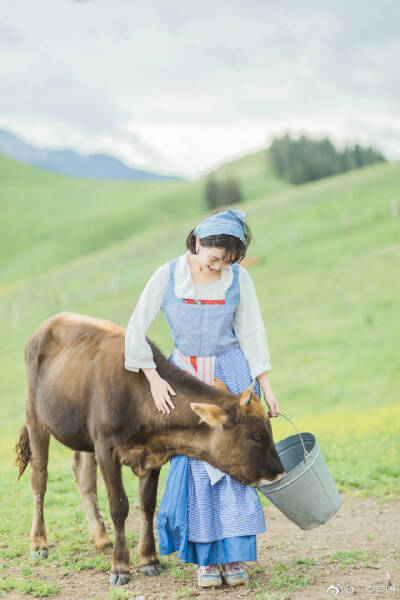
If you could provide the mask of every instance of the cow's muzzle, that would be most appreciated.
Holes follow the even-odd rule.
[[[266,485],[268,485],[277,481],[286,475],[286,474],[285,470],[283,473],[278,473],[275,477],[270,479],[262,478],[255,482],[256,483],[251,484],[251,487],[258,487]]]

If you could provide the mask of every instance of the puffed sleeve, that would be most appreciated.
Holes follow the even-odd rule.
[[[141,294],[130,318],[125,333],[125,361],[124,365],[127,370],[138,372],[140,368],[156,368],[152,353],[151,348],[145,338],[147,329],[154,320],[162,304],[169,277],[169,263],[167,262],[156,270],[147,283]]]
[[[241,348],[249,364],[251,375],[253,379],[265,371],[268,371],[272,369],[265,329],[258,300],[253,282],[247,270],[239,264],[240,301],[235,312],[233,327]]]

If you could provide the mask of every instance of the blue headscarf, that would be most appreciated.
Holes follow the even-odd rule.
[[[240,238],[243,243],[245,243],[245,211],[232,209],[227,209],[227,210],[217,213],[206,218],[198,224],[194,230],[194,234],[202,238],[212,235],[225,234],[229,234]]]

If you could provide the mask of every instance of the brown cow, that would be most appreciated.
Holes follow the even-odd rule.
[[[121,465],[128,465],[140,479],[140,503],[141,523],[139,550],[141,570],[148,575],[160,574],[160,566],[155,547],[153,524],[160,467],[173,456],[182,454],[207,461],[246,485],[255,485],[262,479],[274,480],[284,471],[273,442],[271,426],[265,410],[251,388],[239,394],[232,394],[221,381],[216,387],[204,383],[170,363],[149,339],[159,374],[170,383],[176,392],[174,397],[175,409],[168,415],[158,412],[152,398],[149,384],[144,374],[127,371],[124,366],[124,329],[107,321],[64,311],[46,320],[28,340],[25,351],[28,393],[25,423],[16,449],[20,477],[30,460],[31,464],[30,480],[34,497],[34,516],[31,534],[31,547],[35,556],[46,559],[48,551],[43,509],[47,480],[47,469],[50,434],[62,443],[75,451],[73,467],[82,502],[88,518],[90,532],[98,549],[103,549],[112,545],[106,532],[97,501],[96,468],[99,464],[106,486],[115,535],[110,581],[114,586],[129,582],[129,552],[125,537],[125,523],[129,507],[121,476]]]

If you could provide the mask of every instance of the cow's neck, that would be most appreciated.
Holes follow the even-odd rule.
[[[194,428],[200,424],[200,418],[198,414],[191,409],[191,403],[202,403],[215,404],[227,410],[232,409],[238,401],[237,395],[231,394],[222,390],[217,389],[211,386],[205,386],[201,393],[195,392],[188,386],[181,385],[175,386],[176,396],[170,395],[171,399],[174,404],[175,408],[167,415],[152,410],[150,416],[147,410],[145,422],[153,428],[153,427],[160,431],[168,430],[178,428]],[[146,396],[145,403],[147,406],[155,403],[150,392]]]
[[[191,457],[209,461],[213,460],[209,450],[209,446],[211,429],[206,426],[201,426],[196,429],[173,431],[162,434],[163,447],[171,456],[175,455],[184,454]]]
[[[184,455],[189,457],[207,461],[213,466],[222,470],[220,465],[216,462],[214,457],[210,453],[210,440],[211,430],[204,425],[197,430],[189,429],[173,430],[160,432],[154,431],[144,440],[136,440],[135,443],[129,443],[118,448],[118,452],[121,463],[127,465],[131,466],[135,473],[140,476],[145,474],[147,470],[161,467],[164,464],[173,456]]]

